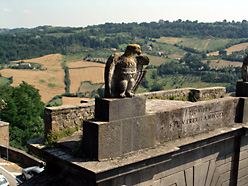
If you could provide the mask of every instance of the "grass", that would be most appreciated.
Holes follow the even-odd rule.
[[[153,51],[155,51],[164,52],[166,55],[175,54],[184,56],[187,52],[177,47],[172,44],[165,43],[163,42],[150,42],[147,44],[152,44],[153,46]]]
[[[166,62],[168,59],[161,57],[148,55],[148,56],[150,60],[149,65],[157,65],[158,66]]]
[[[39,81],[40,83],[44,83],[47,82],[43,79],[40,79]]]
[[[81,82],[81,84],[78,90],[78,92],[87,93],[85,92],[90,92],[94,90],[96,90],[100,88],[105,84],[103,83],[93,83],[90,81],[83,81],[85,82]]]
[[[49,87],[53,88],[56,87],[56,84],[52,83],[49,83],[48,86]]]
[[[0,77],[0,86],[7,85],[9,83],[9,79],[4,77]]]

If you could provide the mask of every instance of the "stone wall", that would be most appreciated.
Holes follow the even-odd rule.
[[[8,158],[10,161],[18,163],[22,165],[23,167],[38,166],[41,164],[44,164],[44,162],[30,155],[25,152],[15,148],[9,146],[8,149]],[[6,145],[0,145],[0,151],[1,157],[7,157],[7,150]]]
[[[80,126],[82,125],[82,121],[86,119],[91,119],[94,115],[94,103],[84,103],[80,104],[74,105],[69,105],[54,107],[49,107],[45,108],[44,115],[45,130],[45,134],[46,136],[48,132],[52,130],[62,130],[66,128],[74,128],[77,126],[81,127]]]
[[[8,143],[8,140],[6,141],[6,137],[9,138],[9,123],[1,121],[0,122],[0,145],[6,145],[6,142]]]

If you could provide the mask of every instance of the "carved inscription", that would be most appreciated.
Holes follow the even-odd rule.
[[[219,111],[212,113],[208,113],[207,115],[199,117],[195,117],[187,119],[181,121],[177,121],[173,122],[176,124],[180,124],[178,123],[181,122],[183,124],[193,124],[198,122],[205,121],[209,120],[214,119],[222,118],[223,114],[223,111]]]
[[[221,119],[223,116],[223,110],[215,110],[215,109],[212,104],[204,107],[194,107],[186,109],[185,112],[183,119],[175,120],[173,121],[174,125],[181,125],[179,124],[186,125],[193,124],[201,122],[205,122],[210,120],[214,120]]]

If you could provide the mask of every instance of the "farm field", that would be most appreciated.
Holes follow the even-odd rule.
[[[75,69],[69,69],[70,78],[71,82],[70,91],[72,93],[77,93],[80,86],[81,86],[81,82],[87,81],[91,81],[93,83],[103,83],[104,81],[104,67],[98,66],[94,67],[91,67]]]
[[[170,37],[162,37],[158,39],[155,40],[158,42],[172,44],[173,45],[179,42],[181,42],[185,39],[182,38]]]
[[[176,44],[180,46],[193,48],[200,51],[205,51],[209,50],[210,51],[214,51],[221,47],[223,47],[227,44],[234,39],[227,39],[209,38],[205,39],[195,38],[185,38],[167,37],[162,37],[156,40],[156,41],[164,43],[173,44],[173,45]]]
[[[158,66],[163,63],[165,63],[168,59],[161,57],[148,55],[148,56],[150,60],[149,65],[158,65]]]
[[[60,95],[60,94],[64,93],[64,87],[65,89],[64,80],[64,71],[61,66],[62,56],[61,54],[54,54],[50,55],[47,55],[39,58],[35,58],[26,60],[22,60],[26,62],[31,62],[38,63],[43,65],[42,68],[47,70],[42,71],[38,70],[10,69],[4,69],[0,70],[0,74],[1,73],[3,77],[7,77],[8,78],[12,76],[13,76],[13,81],[12,86],[17,86],[23,81],[24,81],[38,89],[41,96],[41,100],[46,103],[50,100],[56,95]]]
[[[240,43],[242,44],[238,44],[226,49],[227,53],[227,55],[233,54],[231,53],[237,51],[246,50],[248,47],[248,43]]]
[[[80,61],[70,62],[65,63],[67,64],[67,65],[70,69],[73,68],[78,68],[93,67],[105,67],[105,64],[94,62],[90,62],[83,60]]]
[[[235,62],[224,60],[210,60],[210,65],[209,63],[210,68],[219,69],[217,68],[222,68],[230,66],[236,67],[240,67],[242,66],[242,62]],[[207,63],[207,60],[204,60],[203,63]]]
[[[248,43],[240,43],[242,44],[237,44],[230,47],[224,50],[228,51],[227,52],[227,56],[228,55],[232,54],[232,52],[240,51],[242,50],[246,50],[248,47]],[[215,52],[208,53],[207,56],[215,56],[219,55],[219,51],[215,51]]]
[[[63,105],[67,105],[80,104],[81,101],[87,101],[90,99],[88,98],[71,97],[64,97],[63,95],[62,99],[62,103]]]

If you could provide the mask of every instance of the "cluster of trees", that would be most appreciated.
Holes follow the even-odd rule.
[[[40,137],[44,135],[44,125],[43,118],[44,108],[44,104],[41,100],[41,96],[39,95],[39,91],[32,86],[24,82],[22,82],[18,87],[4,86],[0,86],[0,120],[7,122],[9,122],[9,128],[10,142],[11,146],[25,150],[26,146],[26,142],[31,139]]]
[[[188,53],[187,53],[183,59],[179,62],[177,61],[173,61],[170,63],[166,63],[159,65],[161,66],[156,67],[157,70],[152,73],[151,77],[156,80],[156,76],[164,77],[167,75],[173,75],[177,74],[186,75],[196,76],[200,77],[200,78],[202,82],[213,83],[229,83],[229,86],[227,88],[227,92],[232,92],[236,90],[235,84],[240,77],[241,68],[239,67],[227,67],[220,69],[210,69],[209,65],[206,63],[202,63],[202,57],[203,56],[194,54]],[[148,85],[147,79],[146,81],[141,84],[146,88]],[[157,86],[155,89],[157,90]]]

